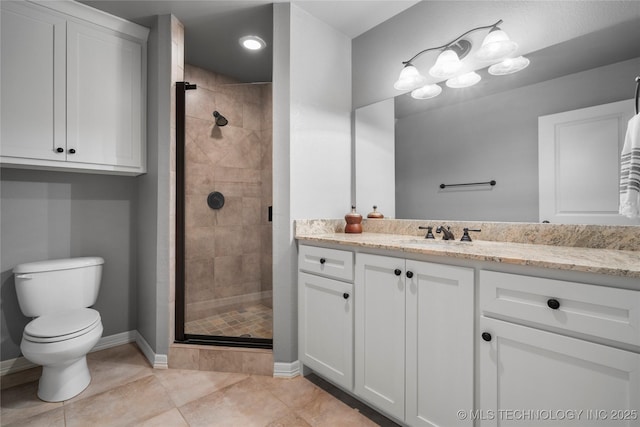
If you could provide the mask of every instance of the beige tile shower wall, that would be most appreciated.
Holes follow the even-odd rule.
[[[186,145],[185,150],[186,166],[185,211],[186,233],[185,253],[187,322],[206,316],[206,312],[190,310],[188,305],[263,292],[263,266],[271,262],[263,260],[263,253],[271,254],[270,239],[264,228],[268,225],[266,206],[271,203],[271,172],[264,171],[271,162],[270,146],[271,142],[270,131],[264,131],[265,89],[260,85],[240,85],[228,77],[185,64],[185,80],[197,86],[197,90],[188,91],[186,102]],[[206,203],[208,194],[219,190],[225,197],[224,207],[219,210],[211,210]],[[228,126],[216,127],[212,113],[217,110],[229,120]]]

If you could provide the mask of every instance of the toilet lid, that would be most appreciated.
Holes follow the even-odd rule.
[[[87,308],[82,308],[63,312],[40,316],[26,325],[23,335],[23,337],[29,341],[36,342],[53,342],[67,340],[85,334],[99,325],[101,321],[100,314],[95,310]]]

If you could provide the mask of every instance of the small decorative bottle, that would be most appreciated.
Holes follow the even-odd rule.
[[[355,206],[352,206],[351,212],[345,215],[345,219],[347,224],[345,227],[345,233],[362,233],[362,216],[356,212]]]
[[[373,212],[369,213],[367,216],[367,218],[372,219],[380,219],[384,218],[384,215],[381,213],[377,211],[377,207],[375,204],[373,207]]]

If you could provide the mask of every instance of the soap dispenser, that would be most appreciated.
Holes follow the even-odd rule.
[[[345,215],[346,226],[345,227],[345,233],[362,233],[362,215],[358,214],[356,210],[355,206],[352,206],[351,212]]]

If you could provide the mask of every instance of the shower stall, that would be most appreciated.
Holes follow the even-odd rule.
[[[176,83],[176,313],[175,334],[176,342],[264,348],[272,348],[272,230],[271,215],[272,193],[272,105],[271,84],[247,84],[185,63],[185,82]]]

